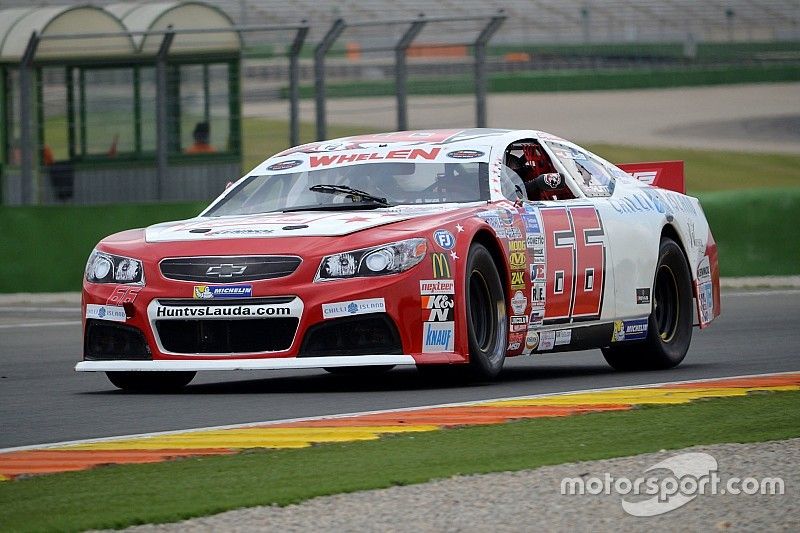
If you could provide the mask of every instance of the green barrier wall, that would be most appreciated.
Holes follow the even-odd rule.
[[[79,291],[86,259],[94,246],[104,236],[126,229],[145,226],[163,221],[187,218],[199,213],[203,204],[184,204],[95,206],[81,207],[0,207],[0,249],[3,259],[0,263],[0,293]],[[744,190],[698,194],[719,247],[722,276],[779,275],[800,274],[800,188],[786,189]]]
[[[3,259],[0,263],[0,293],[29,292],[52,292],[80,290],[85,263],[95,244],[105,236],[127,229],[145,226],[165,221],[193,217],[205,206],[195,203],[167,204],[89,206],[78,206],[0,207],[0,254]]]

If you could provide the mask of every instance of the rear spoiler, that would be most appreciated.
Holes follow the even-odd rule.
[[[617,166],[624,171],[631,174],[638,180],[653,186],[685,194],[684,161],[663,161],[661,162],[650,162],[640,163],[618,164]]]

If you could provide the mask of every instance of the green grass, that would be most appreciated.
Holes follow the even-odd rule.
[[[800,81],[800,65],[764,65],[760,66],[710,66],[679,68],[595,69],[582,69],[502,73],[489,76],[488,89],[490,93],[500,93],[517,92],[521,93],[540,92],[658,88],[766,82]],[[472,76],[445,76],[432,78],[409,78],[407,86],[408,95],[445,95],[474,93],[474,80]],[[326,96],[330,98],[376,96],[393,96],[396,91],[394,80],[367,81],[327,83]],[[300,98],[312,98],[315,93],[313,84],[300,86]],[[288,88],[283,88],[282,93],[284,99],[288,94]]]
[[[528,469],[546,465],[623,456],[702,444],[762,441],[800,437],[800,392],[756,393],[748,397],[703,400],[684,405],[641,408],[630,412],[600,413],[572,417],[531,420],[495,426],[481,426],[424,433],[400,434],[369,442],[321,445],[301,450],[254,451],[226,457],[194,458],[159,464],[115,466],[83,472],[61,474],[0,483],[0,528],[11,531],[64,530],[117,527],[153,522],[168,522],[237,508],[268,504],[286,505],[323,495],[425,482],[429,480],[457,475]]]
[[[796,275],[800,273],[800,188],[786,189],[750,190],[702,193],[698,195],[718,246],[721,276],[781,275]]]
[[[694,150],[678,148],[653,148],[592,144],[585,147],[610,161],[616,163],[675,160],[683,160],[685,164],[685,172],[688,193],[692,194],[703,191],[720,191],[738,189],[752,189],[794,187],[800,187],[800,156],[796,155],[704,150]]]

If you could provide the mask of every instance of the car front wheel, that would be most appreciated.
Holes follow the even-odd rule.
[[[470,368],[474,377],[481,379],[493,379],[500,373],[505,359],[507,332],[506,304],[500,276],[489,251],[482,244],[472,244],[468,255],[465,281],[466,305]]]

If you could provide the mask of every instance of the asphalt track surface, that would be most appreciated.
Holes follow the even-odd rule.
[[[727,293],[723,295],[722,316],[706,331],[695,330],[690,352],[682,365],[669,371],[618,373],[607,366],[599,350],[509,359],[498,382],[471,384],[437,382],[421,378],[413,367],[396,369],[379,378],[359,379],[330,375],[322,370],[241,372],[218,372],[201,374],[179,395],[136,395],[116,390],[101,373],[77,373],[72,370],[82,351],[78,309],[74,307],[51,307],[45,310],[30,306],[0,307],[0,448],[100,437],[397,408],[606,387],[613,387],[671,381],[800,370],[800,290]]]

